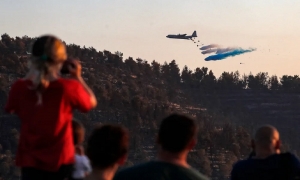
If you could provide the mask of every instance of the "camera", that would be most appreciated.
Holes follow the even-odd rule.
[[[69,66],[73,67],[74,69],[75,67],[74,63],[73,65],[73,60],[68,58],[63,64],[63,65],[60,72],[62,73],[60,74],[69,74],[70,73],[69,70]]]

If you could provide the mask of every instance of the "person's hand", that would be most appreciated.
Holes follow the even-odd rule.
[[[70,66],[69,64],[68,67],[69,71],[71,76],[78,79],[79,78],[81,77],[82,66],[81,65],[79,61],[80,60],[73,59],[71,62]]]
[[[76,150],[79,155],[84,155],[84,150],[83,146],[80,145],[76,145]]]

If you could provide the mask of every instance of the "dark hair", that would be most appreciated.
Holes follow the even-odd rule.
[[[194,120],[186,116],[177,114],[173,114],[169,116],[162,120],[159,131],[158,136],[158,142],[164,150],[166,150],[170,152],[177,153],[182,151],[186,148],[188,144],[195,136],[197,132],[197,128],[196,124]]]
[[[72,122],[73,134],[73,139],[74,145],[78,145],[82,143],[84,141],[84,137],[85,131],[84,126],[78,121],[74,119]]]
[[[102,125],[94,130],[91,135],[88,141],[87,148],[87,155],[89,158],[91,162],[92,167],[94,167],[104,169],[113,165],[123,156],[128,153],[129,143],[129,135],[127,129],[121,126],[117,125]]]
[[[43,60],[47,61],[52,60],[51,57],[48,56],[52,55],[48,52],[50,51],[51,53],[52,47],[57,38],[53,36],[44,36],[37,38],[37,39],[34,43],[32,49],[32,55],[36,57],[40,57],[44,59]]]

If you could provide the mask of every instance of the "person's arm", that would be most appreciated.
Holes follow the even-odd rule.
[[[81,72],[82,68],[80,62],[76,60],[73,60],[72,63],[74,66],[75,67],[69,66],[69,70],[72,77],[80,82],[84,88],[88,93],[90,96],[90,100],[91,106],[92,108],[96,107],[97,103],[97,100],[94,93],[93,92],[85,82],[81,75]]]
[[[11,87],[10,91],[9,92],[8,98],[4,109],[6,110],[4,111],[11,114],[15,113],[17,106],[18,100],[18,96],[20,93],[18,92],[19,88],[17,86],[17,82],[15,82]]]
[[[84,160],[83,163],[84,161],[85,172],[88,176],[89,173],[91,173],[92,169],[90,162],[87,156],[86,155],[82,155],[84,156]]]
[[[90,99],[92,108],[96,107],[97,105],[97,100],[94,93],[93,92],[88,86],[85,82],[83,78],[81,76],[76,78],[83,86],[90,96]]]

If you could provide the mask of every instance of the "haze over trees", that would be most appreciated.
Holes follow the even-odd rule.
[[[250,135],[256,126],[267,123],[272,124],[279,128],[284,142],[283,150],[290,150],[296,153],[300,150],[299,130],[297,126],[300,119],[299,107],[300,79],[299,75],[270,76],[266,71],[255,74],[242,75],[238,72],[224,72],[217,78],[212,71],[203,66],[192,70],[186,66],[181,70],[174,60],[160,64],[156,61],[149,62],[141,58],[124,57],[122,52],[99,51],[92,47],[81,46],[74,44],[68,44],[67,48],[69,56],[79,58],[83,65],[83,76],[96,95],[99,102],[96,109],[87,114],[75,112],[75,117],[83,123],[87,129],[87,137],[96,124],[109,122],[122,124],[129,128],[131,135],[130,153],[127,166],[153,159],[156,153],[155,142],[155,136],[161,119],[172,112],[181,112],[194,117],[199,125],[198,144],[189,156],[189,161],[191,165],[213,179],[228,179],[232,165],[239,159],[247,158],[250,152]],[[23,77],[27,71],[27,61],[32,43],[36,39],[26,36],[13,38],[6,34],[2,34],[0,44],[0,104],[1,108],[0,115],[0,177],[4,179],[18,179],[20,172],[14,165],[14,156],[16,151],[19,135],[20,122],[15,115],[6,115],[3,111],[10,85],[18,78]]]

